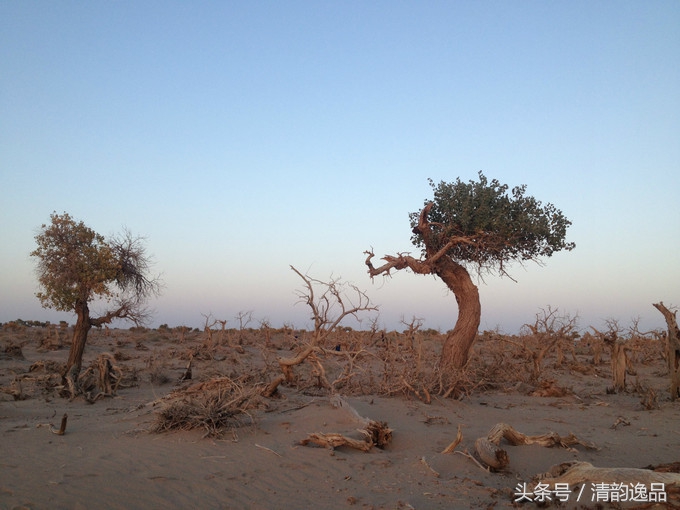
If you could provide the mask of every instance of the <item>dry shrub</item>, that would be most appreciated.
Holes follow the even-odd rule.
[[[205,429],[206,433],[204,437],[220,437],[223,432],[248,424],[255,423],[250,411],[263,406],[263,401],[260,395],[262,389],[260,385],[250,386],[240,381],[225,377],[220,377],[175,391],[167,397],[165,407],[159,412],[152,431],[157,433],[175,430]]]
[[[15,344],[11,342],[5,346],[0,353],[0,359],[11,359],[22,360],[26,358],[24,358],[21,345]]]
[[[103,397],[111,397],[116,395],[117,390],[123,379],[123,369],[114,363],[115,359],[114,355],[107,353],[103,353],[82,373],[79,375],[77,384],[73,387],[64,388],[64,393],[69,390],[71,399],[75,398],[76,395],[82,393],[86,400],[92,403]]]
[[[162,366],[156,365],[150,370],[149,377],[150,383],[158,385],[163,385],[169,383],[171,379],[164,370]]]
[[[645,410],[654,410],[660,408],[658,400],[658,396],[656,392],[653,388],[648,388],[646,393],[642,394],[640,403]]]

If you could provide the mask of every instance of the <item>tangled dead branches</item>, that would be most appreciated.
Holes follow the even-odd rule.
[[[166,405],[159,413],[152,430],[157,433],[176,430],[206,429],[205,437],[220,437],[224,431],[236,428],[246,424],[250,424],[255,421],[249,411],[265,405],[261,398],[262,386],[247,386],[243,381],[233,380],[228,377],[220,377],[175,391],[166,398]]]

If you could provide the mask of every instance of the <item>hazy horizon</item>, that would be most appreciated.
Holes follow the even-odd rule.
[[[536,264],[508,268],[515,281],[490,275],[480,285],[483,329],[514,333],[547,305],[579,318],[581,330],[613,318],[626,327],[639,316],[641,330],[665,328],[663,317],[651,304],[680,305],[680,217],[676,206],[680,177],[680,3],[672,1],[570,2],[328,2],[125,2],[57,3],[41,1],[0,3],[0,226],[0,323],[16,319],[74,322],[74,315],[43,310],[35,296],[34,237],[53,211],[67,212],[106,237],[125,228],[143,237],[166,286],[162,296],[148,305],[157,310],[151,325],[202,327],[204,313],[234,324],[237,312],[252,310],[254,319],[309,328],[309,313],[295,296],[302,283],[290,265],[322,281],[336,276],[363,289],[380,308],[380,323],[389,330],[401,328],[400,319],[423,318],[425,328],[451,330],[458,310],[442,281],[402,271],[371,282],[366,272],[364,251],[372,248],[376,256],[417,251],[411,244],[408,214],[418,210],[432,193],[427,181],[475,180],[478,170],[511,186],[527,184],[527,194],[556,205],[573,224],[566,237],[577,247]]]

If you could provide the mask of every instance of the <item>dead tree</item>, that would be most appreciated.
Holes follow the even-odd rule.
[[[524,335],[524,342],[520,343],[501,337],[501,340],[519,347],[524,353],[527,359],[531,360],[530,381],[534,383],[538,381],[543,370],[543,359],[555,348],[557,352],[556,366],[561,366],[564,358],[564,350],[568,350],[572,354],[572,359],[576,361],[575,349],[573,344],[574,334],[577,326],[578,316],[571,316],[567,314],[558,314],[559,310],[548,305],[547,309],[540,309],[533,324],[524,324],[522,328]]]
[[[243,344],[244,331],[252,320],[253,310],[249,311],[239,311],[235,318],[239,322],[238,339],[238,344],[241,345]]]
[[[663,314],[667,324],[668,330],[668,334],[666,337],[666,345],[667,359],[671,383],[670,388],[672,401],[680,397],[680,332],[676,318],[677,310],[671,311],[661,302],[652,305],[656,308]]]
[[[607,321],[609,329],[606,333],[601,333],[591,325],[591,328],[603,341],[606,346],[610,349],[613,384],[611,392],[616,393],[620,391],[625,391],[626,385],[626,372],[628,364],[628,359],[626,349],[625,341],[619,338],[620,329],[615,321]]]
[[[291,269],[304,281],[304,289],[298,292],[299,302],[307,305],[311,309],[314,328],[310,342],[304,347],[293,358],[279,358],[278,361],[286,382],[292,384],[295,380],[293,367],[307,361],[313,365],[313,373],[318,379],[318,384],[332,391],[332,385],[327,379],[325,370],[317,355],[323,354],[325,341],[341,322],[348,317],[352,316],[358,319],[359,312],[370,311],[376,311],[377,307],[371,305],[368,296],[354,285],[345,285],[337,279],[326,282],[312,278],[299,271],[291,265]],[[321,292],[318,296],[315,292],[318,288]]]

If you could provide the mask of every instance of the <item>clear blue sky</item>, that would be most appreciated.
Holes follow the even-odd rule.
[[[514,332],[547,304],[581,318],[582,329],[615,317],[625,326],[638,315],[644,328],[665,325],[651,302],[680,305],[680,11],[679,1],[447,1],[443,2],[361,1],[174,2],[165,1],[105,2],[0,1],[0,323],[17,318],[74,321],[74,316],[42,309],[35,297],[34,236],[53,211],[69,213],[105,236],[126,228],[144,237],[166,284],[163,296],[150,304],[156,311],[153,324],[201,326],[205,313],[231,322],[239,311],[253,310],[253,318],[310,327],[307,311],[294,296],[302,281],[288,268],[291,264],[317,278],[341,277],[365,289],[381,310],[380,320],[389,330],[415,315],[425,320],[425,327],[450,329],[455,321],[455,301],[440,280],[404,272],[372,284],[365,271],[363,251],[372,246],[379,255],[411,250],[408,213],[419,209],[431,192],[426,180],[473,179],[479,170],[512,186],[526,183],[529,194],[558,206],[573,223],[568,236],[578,247],[545,260],[545,266],[513,267],[513,281],[489,276],[480,286],[483,328]]]

